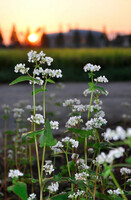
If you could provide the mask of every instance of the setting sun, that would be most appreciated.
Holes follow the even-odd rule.
[[[35,34],[30,34],[28,38],[29,41],[33,43],[34,43],[38,40],[38,36],[34,33]]]

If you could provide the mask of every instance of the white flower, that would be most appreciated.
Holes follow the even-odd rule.
[[[104,83],[102,82],[107,83],[108,81],[108,80],[105,76],[101,76],[93,80],[96,82],[99,82]]]
[[[74,199],[75,198],[76,199],[81,196],[85,194],[85,191],[80,191],[78,188],[77,192],[69,195],[68,198]]]
[[[93,148],[89,148],[88,151],[88,152],[93,153],[94,151],[94,149]]]
[[[83,69],[84,69],[85,72],[89,71],[92,72],[99,71],[101,67],[98,65],[99,66],[95,65],[89,63],[85,65]]]
[[[21,108],[15,108],[13,109],[14,115],[15,118],[20,118],[22,114],[23,112],[24,114],[24,110]]]
[[[128,182],[126,183],[131,182],[131,178],[126,181]]]
[[[53,129],[57,129],[58,131],[59,127],[59,122],[57,121],[50,121],[51,128]]]
[[[107,155],[103,152],[101,152],[101,154],[96,157],[96,162],[99,164],[104,164],[105,162],[108,163],[112,163],[113,162],[115,158],[119,158],[124,155],[125,149],[123,147],[119,147],[117,148],[112,150],[111,149]]]
[[[94,115],[95,117],[96,118],[102,117],[101,118],[105,117],[105,112],[101,110],[101,111],[98,112]]]
[[[76,159],[77,158],[78,160],[79,156],[79,155],[75,153],[74,152],[71,156],[72,159]]]
[[[47,160],[45,161],[46,163],[47,164],[43,165],[43,169],[46,173],[47,175],[49,172],[49,176],[54,170],[53,165],[51,160]]]
[[[24,174],[17,169],[14,170],[10,169],[8,175],[8,177],[13,178],[18,178],[19,176],[23,176]]]
[[[88,121],[87,121],[85,125],[86,125],[86,128],[87,130],[95,128],[101,128],[101,126],[106,124],[108,122],[106,120],[101,117],[97,117],[99,118],[92,118]]]
[[[85,105],[79,104],[81,105],[73,105],[72,108],[72,112],[83,112],[87,111],[88,107],[89,106]]]
[[[79,144],[79,142],[71,138],[67,137],[66,137],[62,139],[62,142],[69,143],[71,143],[72,147],[73,148],[77,148]]]
[[[86,96],[89,94],[91,94],[91,91],[89,89],[85,89],[87,90],[84,90],[83,95]]]
[[[64,101],[63,104],[64,107],[71,106],[74,104],[80,104],[80,100],[76,98],[72,99],[69,99]]]
[[[4,113],[7,114],[9,114],[10,110],[10,109],[9,105],[5,104],[3,104],[2,107],[4,109]]]
[[[52,193],[57,191],[59,188],[59,183],[57,182],[55,183],[51,183],[50,187],[49,185],[47,189]]]
[[[44,119],[42,115],[40,114],[35,114],[35,116],[31,115],[31,117],[26,119],[29,120],[27,121],[33,122],[37,124],[44,124]]]
[[[107,191],[110,195],[114,195],[112,194],[117,195],[118,195],[124,192],[119,190],[121,189],[117,188],[116,190],[111,190],[111,189]]]
[[[122,175],[127,174],[131,174],[131,169],[125,168],[124,167],[120,169],[120,172]]]
[[[65,126],[65,127],[69,128],[73,127],[77,125],[81,122],[83,122],[83,119],[82,121],[81,116],[72,116],[74,117],[70,117]]]
[[[21,128],[20,130],[19,128],[19,133],[23,133],[27,132],[27,128]]]
[[[89,177],[89,174],[85,172],[81,172],[83,173],[76,173],[75,175],[75,179],[78,180],[83,180],[86,184],[87,177]]]
[[[42,109],[43,109],[41,105],[37,105],[39,106],[35,106],[35,110],[38,111],[42,111]],[[33,110],[33,107],[32,108]]]
[[[36,194],[33,193],[29,195],[28,200],[34,200],[36,198]]]
[[[60,148],[64,147],[63,146],[62,142],[58,141],[56,145],[51,147],[51,150],[55,151],[54,152],[54,154],[61,153],[62,153],[62,150]]]
[[[17,64],[15,67],[15,70],[13,70],[17,73],[20,72],[20,73],[25,74],[29,71],[29,68],[25,68],[25,64],[19,63],[21,64]]]
[[[53,61],[53,58],[49,57],[45,57],[45,60],[48,66],[50,66]]]

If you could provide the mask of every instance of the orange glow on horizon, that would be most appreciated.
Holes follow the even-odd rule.
[[[38,41],[38,37],[37,34],[33,33],[29,35],[28,38],[29,42],[34,43]]]

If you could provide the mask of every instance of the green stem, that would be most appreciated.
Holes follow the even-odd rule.
[[[128,200],[124,194],[121,188],[114,175],[111,171],[110,173],[111,177],[112,177],[113,181],[115,184],[118,189],[119,187],[120,193],[121,191],[121,196],[122,196],[124,200]]]
[[[67,165],[69,176],[70,178],[71,176],[71,174],[69,164],[68,158],[67,151],[65,153],[66,157]]]
[[[33,178],[33,174],[32,165],[32,153],[31,144],[29,144],[29,160],[30,166],[31,178]],[[33,183],[34,182],[31,183],[32,187],[32,194],[34,192]]]
[[[42,160],[41,167],[41,184],[42,186],[43,174],[43,168],[45,156],[46,145],[45,147],[44,145],[43,150]]]
[[[17,153],[18,147],[18,143],[19,129],[19,117],[17,120],[17,129],[16,136],[15,149],[15,156],[16,168],[18,168],[18,160]]]
[[[7,133],[6,135],[7,127],[7,120],[5,119],[4,135],[4,196],[6,200],[7,198]]]

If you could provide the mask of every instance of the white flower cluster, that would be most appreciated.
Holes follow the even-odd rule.
[[[50,121],[51,128],[54,129],[58,130],[59,128],[59,122],[57,121]]]
[[[43,165],[43,169],[47,175],[49,172],[49,176],[54,170],[53,165],[51,160],[46,160],[45,163],[45,165]]]
[[[88,107],[89,106],[85,105],[79,104],[81,105],[73,105],[72,108],[72,112],[83,112],[87,111]]]
[[[42,111],[42,109],[43,109],[41,105],[36,105],[35,107],[35,111]],[[31,110],[33,110],[34,107],[30,105],[28,105],[27,104],[26,109]]]
[[[43,72],[43,68],[41,67],[37,68],[35,68],[33,72],[34,75],[41,75],[39,74]]]
[[[104,118],[105,116],[105,112],[101,110],[99,111],[96,113],[95,113],[94,117],[97,118],[99,117]]]
[[[21,64],[17,64],[15,67],[14,73],[15,72],[16,73],[21,72],[19,73],[26,74],[29,70],[29,68],[25,68],[25,64],[19,63]]]
[[[85,193],[85,191],[80,191],[78,188],[77,192],[69,195],[68,198],[73,199],[77,199],[79,197],[84,195]]]
[[[8,177],[13,178],[18,178],[19,176],[23,176],[24,174],[17,169],[14,170],[10,169],[8,175]]]
[[[88,176],[89,178],[89,174],[85,172],[81,172],[83,173],[76,173],[75,175],[75,179],[78,180],[83,180],[85,184]]]
[[[73,116],[71,117],[70,117],[68,121],[66,123],[65,127],[69,128],[73,127],[77,125],[81,122],[83,122],[83,119],[82,121],[81,116]]]
[[[108,79],[104,76],[99,76],[101,77],[96,77],[98,78],[94,79],[95,82],[106,83],[108,82]]]
[[[28,129],[26,128],[21,128],[20,130],[19,128],[19,133],[23,133],[27,132]]]
[[[13,109],[14,115],[15,118],[20,118],[22,114],[23,112],[24,114],[24,110],[21,108],[15,108]]]
[[[54,70],[50,69],[46,68],[48,69],[43,70],[42,75],[44,76],[42,77],[48,76],[53,78],[56,77],[57,78],[61,78],[62,77],[62,73],[61,69],[55,69],[57,70],[52,69]]]
[[[107,122],[105,119],[100,116],[101,117],[96,118],[92,118],[88,121],[87,121],[85,125],[86,125],[86,128],[87,130],[95,128],[101,128],[101,126],[106,124]]]
[[[51,147],[51,150],[55,151],[54,152],[54,154],[61,153],[62,153],[62,150],[59,148],[63,148],[63,146],[62,142],[58,141],[56,145]]]
[[[55,183],[51,183],[50,187],[49,185],[47,189],[52,193],[57,191],[59,188],[59,183],[57,182]]]
[[[89,168],[89,166],[85,164],[85,160],[83,159],[79,159],[77,160],[78,168],[78,169],[83,171],[84,170],[90,169]]]
[[[28,200],[32,200],[36,199],[36,194],[33,193],[29,195]]]
[[[127,174],[131,174],[131,169],[125,168],[124,167],[120,169],[120,172],[122,175]]]
[[[41,64],[47,63],[48,66],[50,66],[53,61],[53,58],[49,57],[45,57],[46,53],[45,55],[42,50],[41,52],[37,54],[37,52],[32,50],[27,54],[28,56],[28,62],[34,63],[37,62],[35,63],[39,62]]]
[[[91,94],[91,91],[89,89],[85,89],[87,90],[84,90],[83,95],[86,96],[89,94]]]
[[[71,138],[67,137],[66,137],[62,139],[62,142],[69,143],[71,143],[72,147],[73,148],[77,148],[79,144],[79,142]]]
[[[92,72],[98,71],[102,68],[98,65],[99,66],[95,65],[89,63],[85,65],[83,69],[84,69],[85,72],[89,71]]]
[[[115,190],[111,190],[111,189],[107,191],[110,195],[117,195],[121,194],[121,192],[123,193],[123,191],[120,191],[120,189],[118,188]]]
[[[44,81],[39,77],[35,77],[35,79],[34,84],[43,85]],[[32,84],[34,82],[30,80],[29,83],[30,84]]]
[[[96,157],[96,161],[98,164],[111,163],[113,162],[115,158],[119,158],[124,155],[125,149],[122,147],[120,147],[109,151],[109,153],[107,155],[103,152],[99,155]]]
[[[127,136],[127,138],[130,137],[131,137],[131,128],[128,128],[126,132],[121,126],[117,126],[115,130],[111,130],[110,128],[107,129],[105,133],[102,134],[104,138],[105,141],[108,141],[113,140],[115,141],[120,140],[124,140]]]
[[[8,157],[9,159],[13,159],[13,152],[10,148],[8,151]]]
[[[75,153],[71,153],[73,154],[71,156],[72,160],[77,158],[78,160],[79,156],[79,155]]]
[[[64,101],[63,104],[64,107],[71,106],[75,104],[80,104],[80,100],[76,98],[72,99],[69,99]]]
[[[9,105],[5,104],[3,104],[2,107],[4,109],[4,113],[7,114],[9,114],[10,110],[10,109]]]
[[[131,178],[126,181],[128,182],[126,183],[131,182]]]
[[[26,119],[32,123],[33,122],[37,124],[44,124],[44,120],[43,115],[39,114],[35,114],[35,116],[31,115],[31,117]]]

